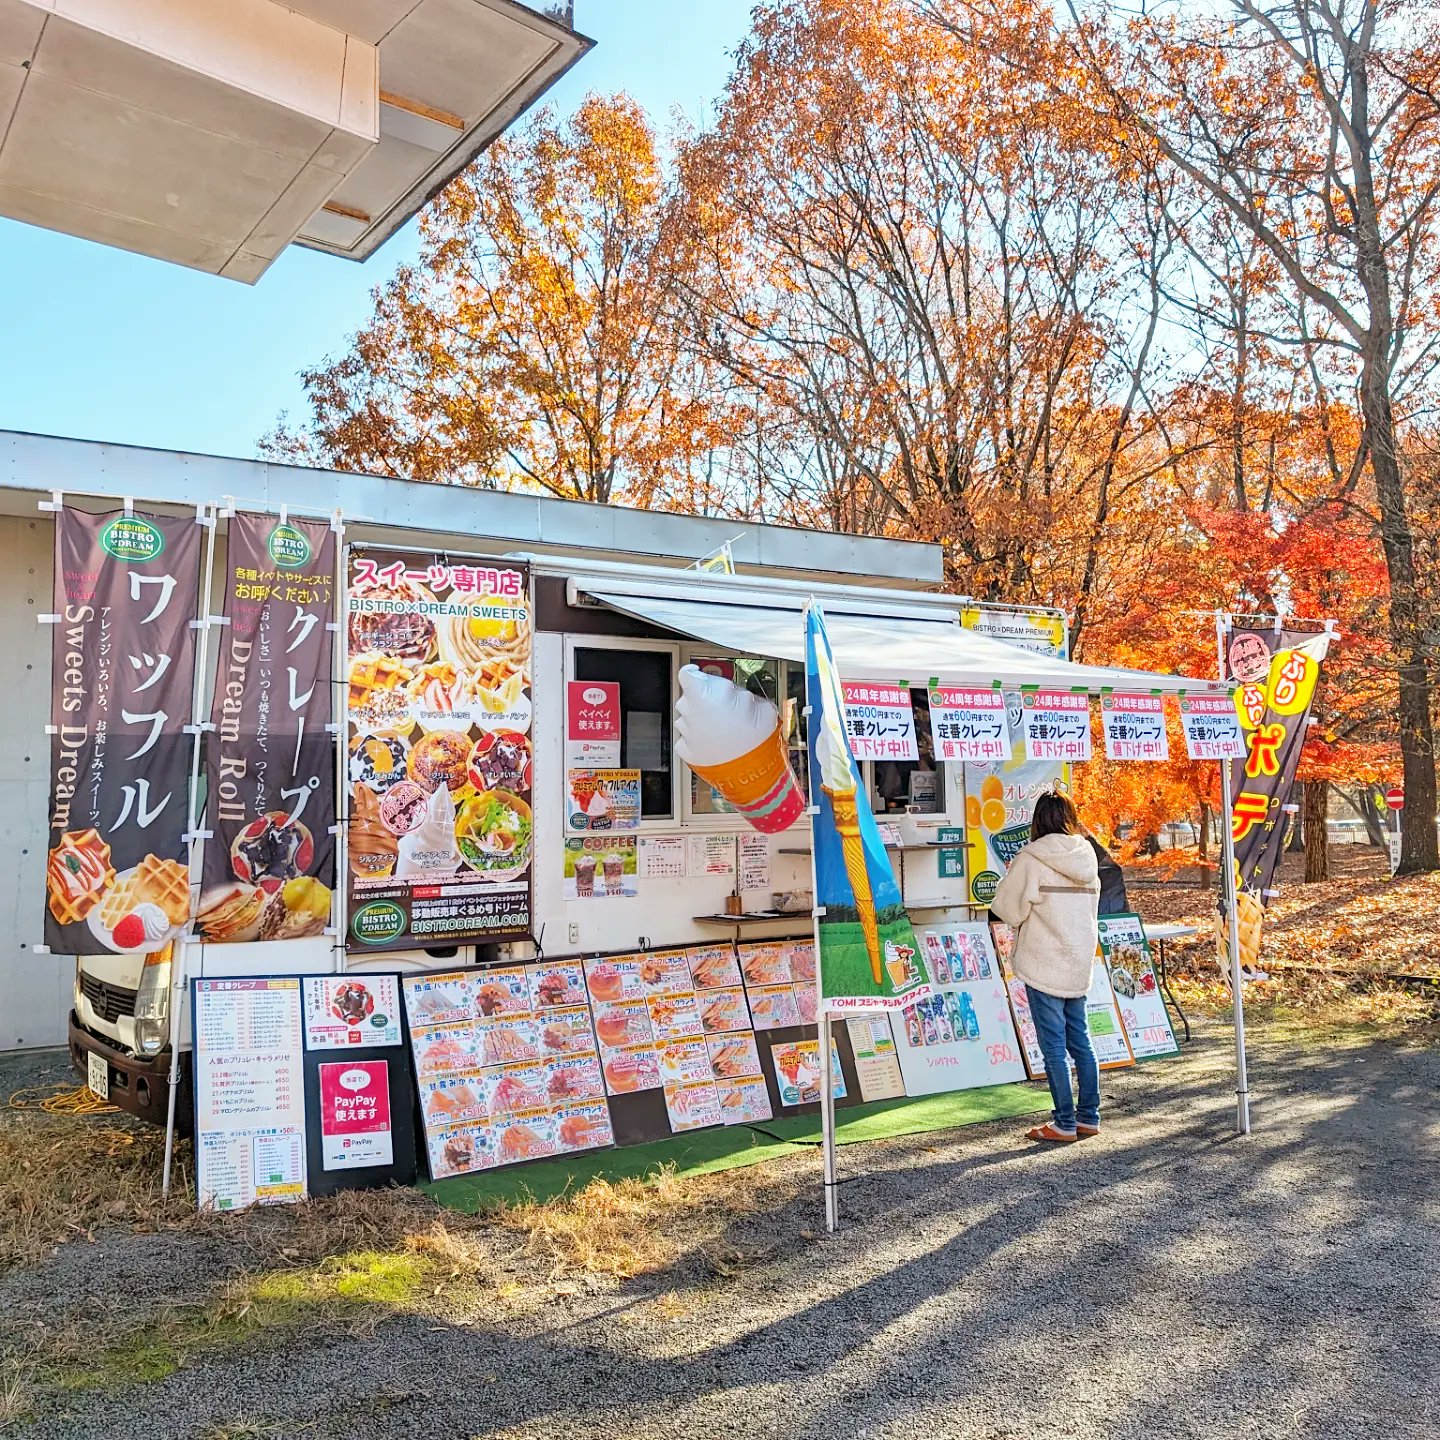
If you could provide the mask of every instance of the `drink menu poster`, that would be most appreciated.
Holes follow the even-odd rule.
[[[299,978],[195,980],[192,998],[195,1089],[195,1139],[198,1201],[201,1209],[236,1210],[258,1203],[282,1203],[300,1200],[307,1191],[305,1098],[302,1053],[304,1030]]]
[[[608,1145],[614,1141],[581,963],[573,960],[404,977],[404,994],[431,1177],[435,1179]]]

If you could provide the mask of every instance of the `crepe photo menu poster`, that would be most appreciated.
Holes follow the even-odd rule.
[[[303,1026],[300,982],[297,978],[195,980],[193,1000],[197,1196],[200,1209],[233,1210],[251,1205],[297,1201],[306,1194],[306,1126],[302,1055]]]
[[[1008,998],[1027,1073],[1030,1079],[1039,1079],[1045,1076],[1045,1063],[1024,982],[1014,975],[1010,967],[1015,941],[1015,931],[1010,927],[998,922],[991,922],[990,929],[993,943],[1005,980]]]
[[[813,940],[768,940],[738,946],[739,963],[756,1031],[766,1031],[816,1023],[817,1016],[816,967]]]
[[[431,1175],[434,1179],[612,1144],[613,1136],[580,962],[560,961],[485,970],[406,976],[403,984]]]
[[[694,987],[707,1048],[711,1073],[715,1082],[722,1124],[752,1123],[772,1118],[773,1111],[763,1074],[751,1016],[735,951],[731,944],[696,947],[684,952]]]
[[[1134,913],[1122,913],[1099,918],[1098,926],[1101,949],[1110,971],[1111,982],[1133,1053],[1138,1060],[1178,1054],[1178,1047],[1154,969],[1149,945],[1140,916]]]
[[[608,1089],[612,1095],[643,1089],[663,1089],[670,1128],[675,1132],[769,1117],[769,1108],[737,966],[727,946],[631,955],[587,962],[586,968]]]

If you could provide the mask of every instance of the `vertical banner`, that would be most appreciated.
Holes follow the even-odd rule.
[[[1247,746],[1244,758],[1230,761],[1233,800],[1231,820],[1235,854],[1241,959],[1248,969],[1257,965],[1264,908],[1272,892],[1285,841],[1284,815],[1296,775],[1316,686],[1329,643],[1329,634],[1300,634],[1270,629],[1236,629],[1229,634],[1227,656],[1232,678],[1240,683],[1234,701]]]
[[[183,731],[192,719],[195,621],[199,598],[200,530],[197,520],[115,512],[96,515],[66,507],[57,513],[54,592],[59,621],[54,626],[50,805],[45,942],[52,952],[81,955],[156,950],[179,934],[189,918],[190,884],[186,838],[192,741]]]
[[[1163,702],[1159,695],[1116,692],[1102,696],[1101,708],[1106,758],[1113,760],[1163,761],[1168,760],[1168,743]]]
[[[821,1008],[830,1011],[902,1008],[929,995],[928,979],[894,873],[863,790],[849,739],[847,704],[834,663],[820,607],[812,602],[806,613],[806,698],[808,710],[810,793],[813,799],[812,840],[816,880]]]
[[[988,905],[1004,871],[1018,849],[1028,841],[1030,819],[1036,800],[1066,774],[1064,762],[1051,759],[1035,760],[1028,756],[1021,727],[1023,708],[1019,690],[1004,692],[1009,747],[1004,757],[982,765],[972,761],[965,763],[968,899],[972,905]],[[975,606],[961,610],[961,626],[1035,653],[1067,658],[1068,636],[1064,615],[1054,611],[1023,612]]]
[[[379,951],[528,936],[532,929],[531,618],[528,569],[523,565],[352,549],[346,605],[348,745],[349,950]]]
[[[221,628],[211,709],[212,730],[206,753],[208,839],[203,852],[203,888],[197,918],[198,933],[208,943],[302,938],[321,934],[330,922],[335,874],[334,736],[330,735],[336,536],[328,522],[293,519],[285,523],[263,515],[237,511],[229,520],[224,608],[228,624]]]

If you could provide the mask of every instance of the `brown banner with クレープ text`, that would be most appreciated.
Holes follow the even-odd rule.
[[[302,938],[321,934],[330,922],[335,869],[335,740],[330,732],[336,537],[329,523],[237,512],[229,519],[224,606],[228,624],[218,628],[217,659],[207,751],[207,837],[203,854],[204,882],[195,924],[202,938],[211,943]]]

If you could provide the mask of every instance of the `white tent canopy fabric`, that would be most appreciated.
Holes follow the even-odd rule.
[[[1030,651],[961,627],[958,612],[936,605],[917,607],[908,614],[864,613],[863,592],[849,606],[823,598],[827,628],[841,674],[848,679],[902,682],[921,687],[933,682],[985,688],[1035,686],[1099,694],[1112,690],[1186,694],[1229,694],[1230,687],[1217,681],[1114,667],[1084,665]],[[634,618],[731,651],[803,663],[805,647],[804,612],[806,596],[788,591],[761,592],[753,587],[733,596],[717,585],[713,596],[682,595],[665,585],[663,593],[641,593],[637,587],[598,583],[577,585],[578,592]]]

